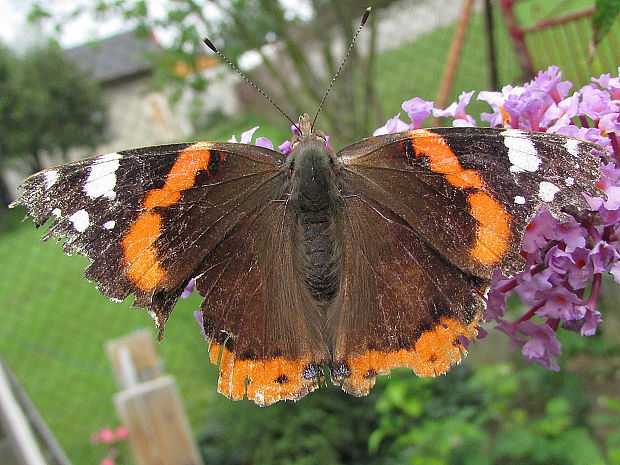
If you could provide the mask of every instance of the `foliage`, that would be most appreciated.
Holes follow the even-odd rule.
[[[620,2],[617,0],[596,0],[596,5],[594,14],[592,19],[593,33],[593,45],[595,48],[604,36],[608,33],[615,21],[617,21],[620,16]]]
[[[34,172],[42,168],[39,158],[42,151],[50,153],[58,151],[63,154],[72,146],[94,146],[103,140],[105,124],[104,108],[100,89],[73,63],[68,61],[57,46],[51,44],[46,47],[29,50],[24,56],[17,58],[7,51],[0,53],[6,57],[0,59],[0,74],[8,74],[9,84],[0,99],[1,116],[0,133],[0,155],[4,160],[17,157],[27,157]],[[1,70],[3,62],[11,62],[11,68],[4,72]]]
[[[223,465],[259,464],[264,465],[279,465],[283,464],[308,465],[317,464],[330,465],[349,464],[354,465],[392,463],[386,459],[390,455],[380,448],[372,452],[368,451],[367,438],[378,425],[379,414],[374,407],[376,396],[375,392],[368,397],[356,398],[346,394],[338,388],[330,386],[318,390],[297,403],[281,402],[267,408],[259,408],[249,402],[221,404],[210,420],[208,426],[199,437],[199,443],[206,463],[217,463]]]
[[[14,125],[14,118],[7,117],[15,106],[16,88],[15,90],[14,74],[19,62],[16,56],[11,49],[0,44],[0,124],[0,165],[4,164],[8,155],[13,152],[13,140],[10,134],[16,132]]]
[[[585,394],[577,377],[566,372],[561,376],[531,366],[518,368],[508,364],[483,367],[469,375],[462,369],[436,380],[421,380],[415,383],[405,378],[392,379],[386,387],[385,394],[377,403],[377,408],[382,414],[380,426],[370,438],[371,449],[388,442],[390,451],[401,451],[403,459],[400,463],[423,464],[551,464],[555,463],[592,465],[605,463],[604,452],[597,443],[587,417],[589,406]]]
[[[474,371],[463,366],[440,378],[415,378],[408,370],[398,370],[389,378],[380,378],[369,398],[352,398],[332,387],[319,390],[296,404],[283,403],[264,409],[241,403],[219,404],[199,438],[205,462],[228,465],[247,464],[376,464],[465,465],[558,464],[577,465],[620,464],[620,458],[620,405],[617,398],[604,397],[605,410],[595,415],[582,383],[589,373],[577,374],[565,371],[561,374],[546,371],[536,366],[505,362],[491,366],[483,366]],[[579,345],[578,337],[569,334],[566,346]],[[596,346],[613,350],[598,336]],[[596,427],[606,427],[604,434],[597,434]]]
[[[70,147],[81,146],[94,146],[103,141],[105,124],[104,108],[101,91],[76,65],[65,58],[59,48],[52,46],[46,48],[34,49],[25,55],[19,68],[20,73],[17,77],[20,93],[15,115],[22,124],[20,133],[21,147],[34,156],[41,150],[49,152],[58,150],[64,154]]]

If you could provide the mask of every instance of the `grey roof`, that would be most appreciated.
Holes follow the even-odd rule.
[[[138,36],[131,31],[77,47],[65,51],[67,58],[74,62],[82,69],[90,74],[97,82],[104,83],[143,73],[152,69],[153,54],[159,52],[160,48],[153,36],[146,38]]]

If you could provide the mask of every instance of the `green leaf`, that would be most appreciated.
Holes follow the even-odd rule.
[[[620,14],[620,0],[596,0],[596,5],[592,20],[593,32],[591,51],[591,56],[600,42],[608,32],[613,24],[618,18]]]

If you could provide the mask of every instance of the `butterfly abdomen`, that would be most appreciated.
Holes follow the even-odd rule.
[[[290,205],[296,215],[297,229],[294,240],[297,253],[297,263],[314,298],[323,303],[329,303],[334,297],[339,287],[342,267],[342,248],[340,244],[341,239],[335,224],[335,218],[338,211],[339,198],[337,186],[331,165],[331,155],[323,143],[313,141],[300,144],[301,146],[293,155],[295,159]]]

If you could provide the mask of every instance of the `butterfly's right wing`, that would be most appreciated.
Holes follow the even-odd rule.
[[[98,289],[113,300],[122,300],[133,293],[136,297],[135,306],[148,308],[161,329],[192,274],[204,258],[242,218],[280,194],[282,183],[280,168],[282,157],[274,151],[246,144],[212,143],[205,142],[149,147],[104,155],[74,162],[45,170],[30,177],[21,186],[22,194],[12,205],[25,205],[38,227],[53,219],[44,239],[55,237],[64,239],[63,247],[68,254],[77,253],[87,256],[92,262],[85,272],[87,279],[98,283]]]

